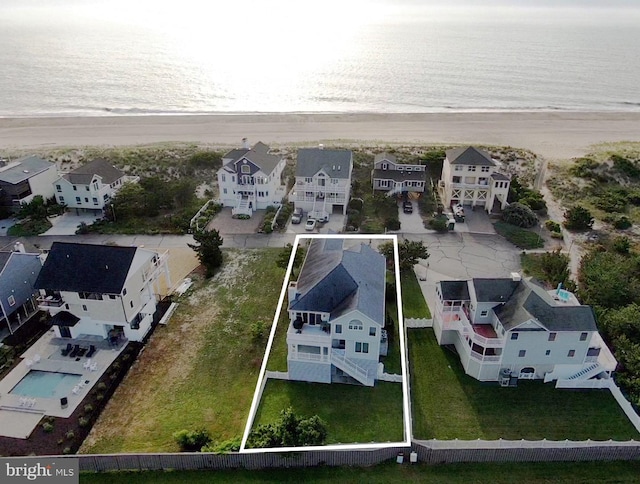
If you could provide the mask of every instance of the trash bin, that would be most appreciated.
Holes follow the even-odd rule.
[[[448,230],[454,230],[455,226],[455,220],[453,219],[449,219],[448,222]]]
[[[397,456],[397,462],[398,464],[402,464],[404,460],[404,457],[403,453],[399,453]]]
[[[66,397],[62,397],[61,399],[60,397],[60,403],[62,409],[67,408],[68,404],[68,398]]]

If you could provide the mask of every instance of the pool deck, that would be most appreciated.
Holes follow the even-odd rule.
[[[51,329],[21,355],[22,360],[0,383],[0,424],[0,435],[10,437],[27,438],[44,415],[49,416],[67,418],[71,416],[77,407],[88,394],[106,370],[126,347],[126,341],[112,348],[106,340],[98,336],[89,335],[72,340],[57,338]],[[59,396],[54,398],[36,398],[34,406],[28,407],[20,404],[21,396],[9,393],[24,377],[31,370],[77,374],[81,376],[79,381],[87,383],[75,394],[71,392],[67,395],[68,405],[62,408]],[[67,343],[78,344],[84,348],[92,344],[98,349],[89,360],[97,364],[96,372],[84,367],[89,357],[72,358],[61,354],[61,350],[66,347]],[[33,362],[30,366],[26,366],[29,359]]]

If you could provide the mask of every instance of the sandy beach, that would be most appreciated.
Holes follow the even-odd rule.
[[[380,144],[391,143],[414,144],[472,144],[505,145],[529,149],[550,160],[565,159],[585,154],[591,145],[605,142],[628,141],[640,141],[640,113],[510,112],[504,113],[375,114],[263,114],[164,116],[65,117],[53,118],[0,118],[0,153],[26,149],[41,150],[58,147],[95,146],[120,146],[166,142],[195,142],[216,145],[237,145],[243,137],[276,145],[315,143],[338,144]]]

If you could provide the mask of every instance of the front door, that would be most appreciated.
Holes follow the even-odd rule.
[[[60,334],[62,338],[72,338],[70,328],[66,326],[59,326],[59,328]]]

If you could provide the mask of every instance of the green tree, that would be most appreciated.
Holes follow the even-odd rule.
[[[428,250],[422,241],[414,241],[404,240],[398,244],[398,251],[400,267],[399,266],[400,271],[404,271],[411,270],[414,265],[418,263],[419,259],[428,259],[429,255]],[[387,242],[380,245],[379,250],[380,253],[385,256],[387,263],[390,267],[393,267],[394,261],[394,250],[392,242]]]
[[[315,445],[322,445],[326,442],[327,434],[327,425],[320,417],[316,415],[309,418],[303,418],[296,416],[292,406],[281,411],[279,418],[275,423],[258,425],[250,434],[247,442],[250,447],[256,448],[279,447],[293,447]]]
[[[39,220],[47,218],[47,210],[46,203],[44,199],[41,195],[37,195],[33,197],[32,202],[21,205],[20,210],[18,214],[18,219],[23,219],[28,217],[32,219],[37,219]]]
[[[636,255],[625,255],[613,252],[594,250],[584,256],[581,262],[578,280],[579,284],[579,294],[583,303],[604,308],[618,308],[633,302],[640,302],[640,257]]]
[[[559,249],[541,254],[540,259],[540,267],[545,277],[546,282],[553,286],[556,286],[560,283],[566,285],[569,279],[570,272],[569,267],[570,258],[567,254],[562,254]]]
[[[568,230],[587,230],[592,228],[594,220],[589,210],[581,206],[578,205],[571,208],[565,212],[564,217],[565,218],[564,225]]]
[[[613,250],[621,254],[628,254],[631,248],[631,243],[630,239],[626,236],[618,236],[613,240],[612,245]]]
[[[140,184],[127,182],[120,189],[111,201],[111,207],[112,214],[115,213],[115,220],[119,222],[129,220],[133,218],[148,215],[148,207],[146,191]]]
[[[605,333],[610,340],[614,341],[621,336],[625,335],[632,341],[640,342],[640,305],[636,304],[631,304],[618,309],[611,309],[604,312],[599,319]]]
[[[537,223],[538,219],[532,209],[526,205],[516,202],[514,202],[505,208],[502,213],[502,218],[505,222],[519,227],[528,228],[535,226]]]
[[[288,266],[291,255],[293,248],[292,244],[287,243],[284,248],[280,252],[276,260],[276,265],[281,268],[286,269]],[[300,245],[298,245],[294,259],[293,266],[292,277],[294,276],[295,270],[301,266],[304,260],[306,249]]]
[[[206,278],[212,277],[216,269],[222,265],[223,259],[222,252],[220,248],[223,242],[222,238],[217,230],[201,231],[194,232],[193,237],[197,244],[188,244],[196,253],[200,263],[206,268]]]

